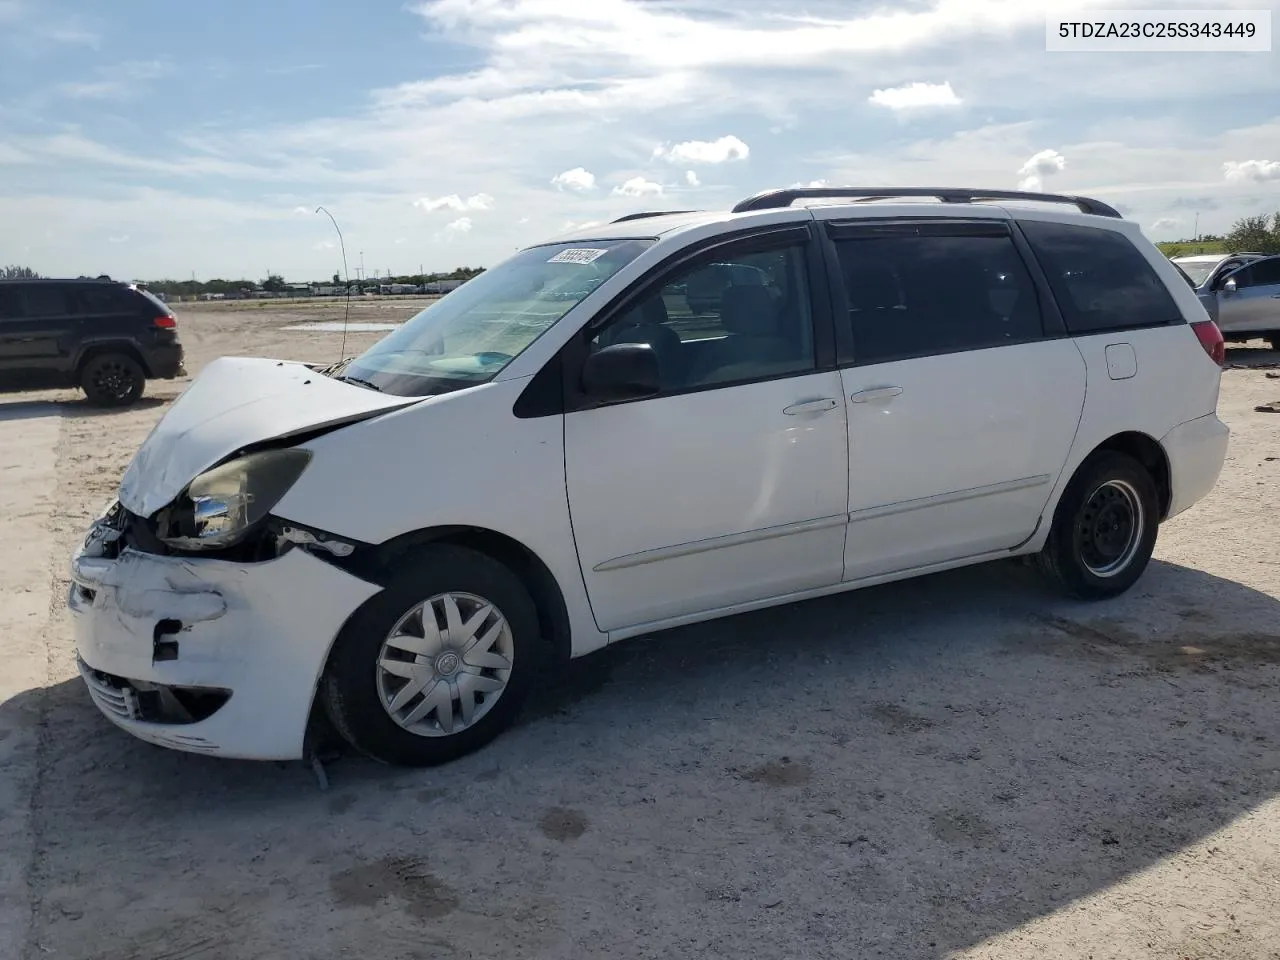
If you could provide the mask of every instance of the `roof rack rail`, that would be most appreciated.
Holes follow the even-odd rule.
[[[1019,191],[916,187],[875,187],[865,188],[849,187],[827,188],[808,187],[770,190],[759,193],[740,202],[731,209],[733,213],[790,207],[797,199],[852,198],[857,202],[907,197],[932,197],[947,203],[964,203],[986,200],[1021,200],[1072,204],[1084,213],[1115,218],[1122,218],[1120,213],[1108,204],[1088,197]]]
[[[681,214],[699,212],[691,210],[666,210],[662,211],[649,211],[636,213],[625,215],[610,222],[615,224],[630,221],[660,216]]]

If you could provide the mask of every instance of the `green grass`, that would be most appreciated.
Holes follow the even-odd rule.
[[[1223,241],[1198,241],[1194,242],[1165,242],[1157,244],[1162,253],[1169,257],[1186,256],[1206,254],[1221,254],[1226,252]]]

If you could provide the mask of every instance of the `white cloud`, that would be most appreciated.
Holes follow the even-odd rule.
[[[664,191],[661,184],[647,180],[643,177],[638,176],[628,180],[619,186],[615,187],[612,192],[614,195],[632,197],[656,196],[662,195]]]
[[[1017,173],[1021,178],[1018,184],[1018,189],[1026,191],[1041,192],[1044,188],[1044,178],[1062,171],[1066,165],[1065,157],[1054,149],[1043,149],[1034,154],[1018,169]]]
[[[122,234],[120,235],[115,235],[107,237],[107,242],[113,244],[120,244],[128,242],[130,238],[128,234]]]
[[[693,187],[696,187],[700,185],[700,181],[696,172],[692,170],[687,170],[685,176],[686,184]]]
[[[97,79],[90,81],[70,82],[59,85],[58,90],[62,95],[73,99],[96,100],[123,99],[136,94],[151,81],[161,78],[173,69],[169,63],[159,60],[145,61],[128,61],[101,68],[97,72]]]
[[[459,212],[477,210],[491,210],[495,202],[492,197],[484,193],[479,193],[464,199],[460,198],[457,194],[453,194],[437,198],[420,198],[412,202],[413,206],[425,212],[433,212],[445,209]]]
[[[471,218],[467,217],[461,217],[449,223],[445,229],[456,234],[462,234],[469,233],[472,229],[473,224]]]
[[[299,205],[294,207],[292,212],[295,214],[302,215],[311,214],[313,211],[307,207]]]
[[[335,249],[338,245],[333,241],[326,240],[317,242],[313,245],[313,249],[319,251]]]
[[[1246,161],[1228,161],[1223,163],[1224,178],[1229,181],[1266,182],[1280,179],[1280,161],[1250,160]]]
[[[818,179],[807,182],[796,182],[789,185],[789,189],[802,188],[821,188],[830,185],[826,179]]]
[[[956,94],[949,81],[938,84],[919,82],[914,82],[895,87],[874,90],[867,100],[874,105],[884,107],[896,112],[918,111],[957,106],[963,102]]]
[[[674,164],[717,164],[748,159],[750,151],[748,145],[738,137],[731,135],[725,135],[714,141],[686,141],[673,146],[659,145],[653,152],[654,158],[662,158]]]
[[[1182,222],[1179,218],[1164,217],[1155,220],[1151,225],[1151,230],[1157,232],[1163,232],[1171,230],[1176,227]]]
[[[596,183],[595,175],[580,166],[561,173],[552,178],[551,183],[558,188],[581,192],[593,189]]]

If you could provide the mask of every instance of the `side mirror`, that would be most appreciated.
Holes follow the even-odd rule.
[[[583,368],[581,382],[582,388],[589,397],[609,402],[637,399],[656,395],[660,389],[658,358],[652,347],[645,343],[621,343],[608,346],[588,356]]]
[[[1223,284],[1223,292],[1227,295],[1233,295],[1237,293],[1238,287],[1237,281],[1233,278],[1228,278]]]

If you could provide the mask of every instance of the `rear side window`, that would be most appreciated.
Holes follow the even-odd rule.
[[[70,312],[64,289],[53,286],[23,286],[20,292],[24,315],[28,318],[38,318],[64,316]]]
[[[1168,324],[1181,321],[1181,315],[1171,295],[1146,259],[1127,237],[1115,231],[1074,225],[1028,220],[1019,223],[1036,257],[1042,265],[1069,332],[1079,334]]]
[[[75,313],[89,315],[121,313],[130,311],[141,305],[130,302],[125,290],[104,286],[92,286],[86,285],[75,291],[74,301]]]
[[[951,229],[942,235],[929,235],[930,228],[837,232],[834,237],[847,294],[855,360],[859,364],[994,347],[1038,339],[1043,333],[1035,285],[1004,226],[981,226],[966,235]]]

